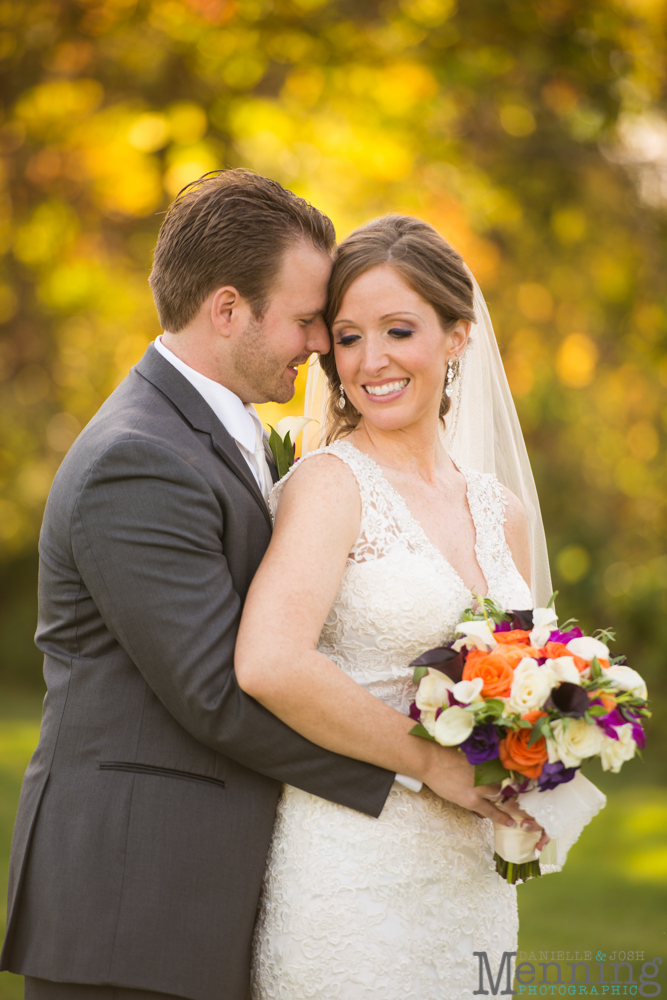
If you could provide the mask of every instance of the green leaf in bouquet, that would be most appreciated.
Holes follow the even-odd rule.
[[[612,629],[606,628],[608,629],[599,629],[594,633],[594,637],[606,644],[608,644],[615,641],[615,633]]]
[[[511,772],[506,769],[502,764],[499,758],[495,758],[476,765],[475,769],[474,786],[498,783],[511,776]]]
[[[570,618],[563,623],[558,625],[558,630],[563,633],[567,632],[569,629],[578,623],[578,619],[574,618]]]
[[[589,708],[585,714],[587,716],[597,717],[602,716],[608,714],[608,709],[601,705],[594,705]]]
[[[435,742],[435,739],[426,729],[421,723],[417,723],[409,732],[408,734],[418,736]]]
[[[532,728],[532,723],[527,720],[521,718],[516,721],[516,725],[521,728]]]
[[[542,717],[533,725],[530,737],[528,743],[529,748],[542,737],[547,738],[551,737],[551,731],[548,717]]]
[[[547,609],[550,609],[554,607],[556,597],[558,596],[559,591],[555,590],[552,594],[547,604]]]
[[[413,682],[418,685],[422,678],[428,674],[428,667],[424,666],[415,667],[413,674]]]
[[[503,713],[505,706],[503,702],[499,699],[489,699],[484,704],[485,714],[490,717],[499,717]]]
[[[591,662],[590,667],[590,677],[597,679],[602,677],[602,669],[596,656],[594,656]]]

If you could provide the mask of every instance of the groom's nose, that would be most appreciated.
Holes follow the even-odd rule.
[[[318,317],[307,327],[307,339],[305,348],[309,354],[316,352],[321,354],[325,354],[329,352],[331,344],[328,330],[325,322],[322,317]]]

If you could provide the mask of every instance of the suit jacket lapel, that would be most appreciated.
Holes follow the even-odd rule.
[[[247,464],[241,454],[235,441],[200,394],[177,369],[159,354],[154,345],[150,344],[144,356],[135,367],[138,372],[169,398],[193,428],[209,434],[216,451],[253,496],[271,526],[271,519],[266,502]]]

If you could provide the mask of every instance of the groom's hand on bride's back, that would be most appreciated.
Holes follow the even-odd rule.
[[[423,779],[430,789],[441,797],[475,813],[479,816],[509,827],[516,826],[514,820],[495,806],[492,800],[498,797],[500,790],[500,784],[474,785],[475,768],[467,760],[464,754],[453,748],[443,747],[433,744],[433,752],[432,763]]]

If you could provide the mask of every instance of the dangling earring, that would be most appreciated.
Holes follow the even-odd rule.
[[[341,411],[345,409],[346,404],[345,393],[342,384],[340,384],[340,396],[338,402],[338,407]]]
[[[454,360],[450,359],[447,364],[445,393],[448,398],[451,398],[453,392],[452,383],[459,373],[460,362],[458,356],[455,356]]]

